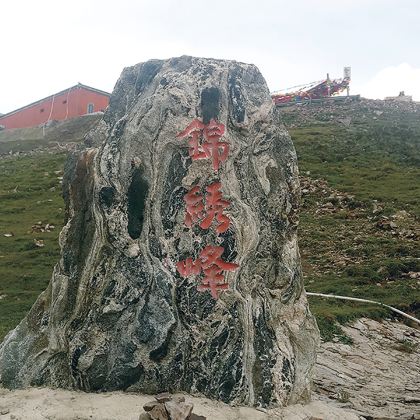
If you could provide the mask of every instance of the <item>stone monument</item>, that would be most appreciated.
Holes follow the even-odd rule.
[[[63,187],[66,209],[65,225],[60,235],[61,257],[55,268],[49,285],[17,328],[9,333],[0,347],[0,375],[2,385],[10,388],[43,385],[92,391],[125,390],[148,393],[185,391],[228,402],[266,407],[305,401],[309,397],[311,376],[319,334],[313,317],[309,311],[303,285],[297,240],[298,210],[300,196],[296,155],[291,139],[280,123],[263,77],[255,66],[238,62],[183,56],[166,60],[153,60],[124,69],[110,100],[110,104],[97,128],[86,137],[84,144],[66,163]]]

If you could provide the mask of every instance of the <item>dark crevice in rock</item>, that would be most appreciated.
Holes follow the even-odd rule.
[[[168,167],[166,177],[164,177],[165,181],[163,183],[163,195],[161,207],[162,225],[165,232],[165,236],[172,236],[176,215],[183,210],[185,204],[183,198],[187,192],[187,190],[180,186],[182,180],[186,173],[186,169],[183,163],[183,159],[185,159],[187,155],[187,150],[181,151],[174,151]]]
[[[143,177],[142,172],[140,168],[136,168],[133,173],[130,185],[128,191],[128,233],[132,239],[137,239],[140,237],[142,230],[144,217],[145,203],[148,190],[148,183]]]
[[[78,347],[74,350],[72,355],[71,358],[71,367],[72,375],[74,376],[76,375],[78,371],[77,367],[79,359],[81,356],[86,350],[86,346],[83,345],[83,346]]]
[[[116,192],[114,187],[102,187],[99,194],[100,204],[108,208],[111,207],[114,202]]]
[[[273,392],[274,390],[272,376],[272,370],[276,362],[273,344],[275,337],[274,331],[268,325],[264,312],[260,312],[257,316],[254,316],[254,323],[256,327],[255,332],[256,332],[254,340],[255,361],[253,369],[254,389],[257,404],[261,406],[266,407],[273,403]]]
[[[208,124],[212,118],[213,119],[218,120],[219,111],[220,107],[220,91],[215,87],[204,88],[201,94],[201,107],[203,122],[206,124]]]

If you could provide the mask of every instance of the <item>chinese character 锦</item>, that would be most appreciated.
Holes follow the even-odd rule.
[[[196,119],[195,119],[189,124],[187,128],[177,135],[178,138],[182,138],[189,137],[189,154],[193,160],[197,160],[211,158],[214,171],[218,171],[220,163],[226,161],[229,151],[229,144],[226,142],[219,141],[225,131],[225,125],[216,122],[213,118],[207,125]]]

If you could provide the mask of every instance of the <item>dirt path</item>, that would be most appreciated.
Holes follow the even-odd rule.
[[[143,411],[142,406],[147,402],[153,400],[150,396],[127,394],[117,392],[97,394],[42,388],[31,388],[33,389],[10,391],[0,388],[0,414],[0,420],[85,420],[137,420]],[[271,410],[267,412],[262,412],[252,408],[244,407],[234,407],[218,402],[186,395],[186,401],[194,404],[194,413],[205,417],[209,420],[262,420],[277,419],[306,420],[310,418],[337,420],[358,420],[358,416],[338,407],[328,405],[324,402],[315,401],[306,406],[296,405],[283,410]]]

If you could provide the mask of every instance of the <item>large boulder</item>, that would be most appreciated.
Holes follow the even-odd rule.
[[[39,385],[81,389],[86,391],[126,390],[150,393],[182,391],[201,394],[228,402],[261,406],[284,405],[308,399],[319,333],[304,294],[297,240],[299,188],[296,154],[288,133],[280,124],[263,77],[255,66],[236,62],[183,56],[167,60],[152,60],[124,70],[111,97],[110,105],[98,127],[86,138],[84,146],[67,160],[63,187],[66,204],[66,222],[60,236],[61,260],[55,267],[50,284],[18,327],[8,334],[0,348],[0,371],[2,385],[12,388]]]

